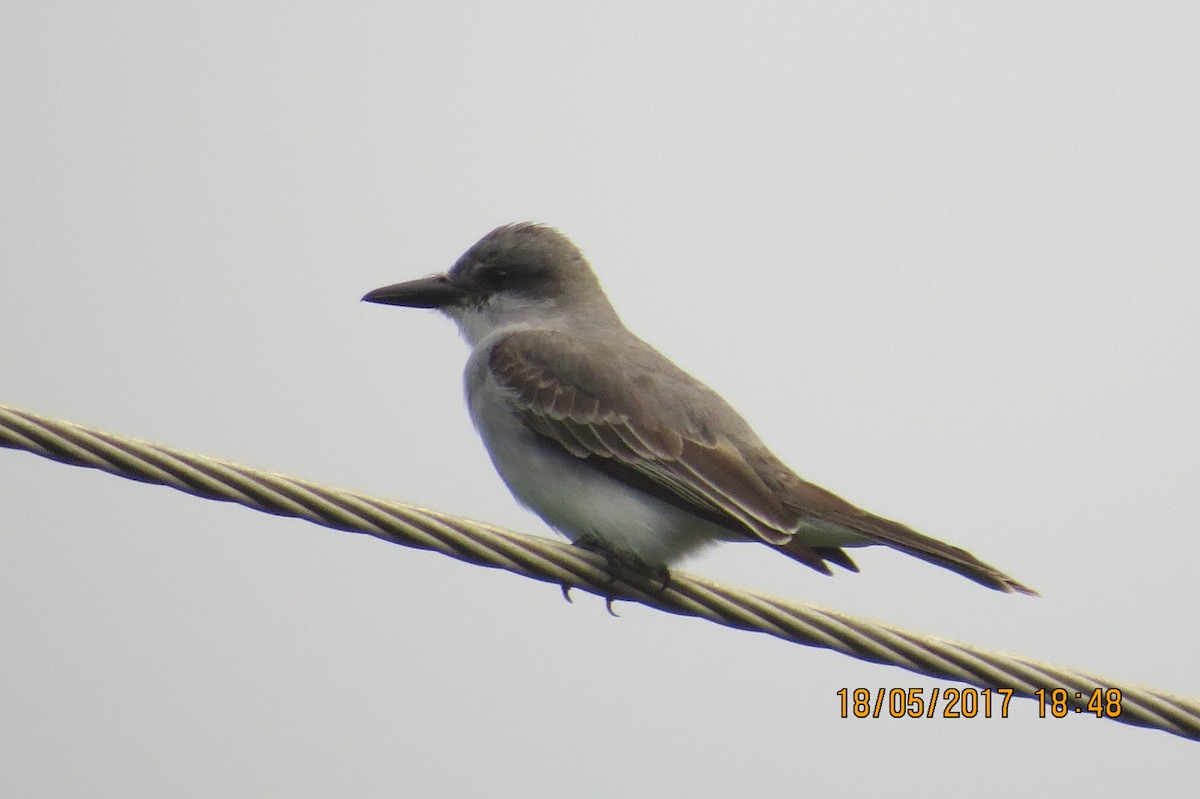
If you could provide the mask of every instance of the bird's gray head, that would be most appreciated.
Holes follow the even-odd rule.
[[[544,326],[567,325],[573,327],[590,323],[610,324],[619,320],[582,253],[571,241],[552,227],[527,222],[502,226],[489,233],[462,255],[449,272],[376,289],[363,296],[363,301],[403,306],[438,309],[454,319],[472,345],[496,329],[515,325]]]

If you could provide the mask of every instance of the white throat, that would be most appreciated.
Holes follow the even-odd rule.
[[[457,325],[461,333],[473,349],[481,342],[498,331],[511,328],[568,329],[578,326],[579,319],[571,317],[553,301],[499,293],[486,299],[483,303],[448,307],[443,310]]]

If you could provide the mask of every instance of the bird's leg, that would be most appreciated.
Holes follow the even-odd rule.
[[[609,548],[604,545],[599,539],[590,536],[586,536],[573,541],[572,545],[591,553],[603,556],[606,562],[606,570],[610,579],[604,585],[610,585],[618,580],[626,570],[624,560]]]
[[[588,536],[574,540],[573,545],[586,551],[601,555],[605,558],[609,581],[604,585],[610,585],[619,580],[638,586],[644,585],[650,593],[659,594],[665,592],[670,585],[670,571],[665,565],[651,565],[636,559],[621,555],[596,538]],[[607,611],[612,615],[617,615],[613,610],[614,597],[606,597]],[[572,586],[562,585],[564,598],[570,601],[569,591]]]
[[[664,565],[656,568],[650,578],[660,580],[660,587],[653,593],[658,594],[665,593],[670,586],[671,582],[671,571]]]
[[[618,579],[618,573],[621,569],[621,561],[615,554],[601,544],[598,539],[587,537],[573,541],[572,545],[589,552],[601,555],[605,557],[609,581],[604,585],[610,585]],[[569,593],[574,586],[563,582],[561,586],[562,594],[565,600],[574,603]],[[613,597],[606,597],[606,605],[610,614],[616,615],[612,609]]]

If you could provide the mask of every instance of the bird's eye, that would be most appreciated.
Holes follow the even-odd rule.
[[[502,287],[507,283],[509,276],[509,271],[503,267],[493,266],[484,266],[477,273],[479,280],[486,286],[493,289]]]

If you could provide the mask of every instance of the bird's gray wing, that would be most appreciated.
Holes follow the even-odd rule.
[[[726,408],[722,400],[637,339],[602,342],[561,331],[529,330],[510,333],[491,346],[488,367],[529,429],[621,480],[645,488],[698,515],[743,533],[747,531],[776,546],[788,544],[788,554],[822,571],[829,572],[820,554],[793,538],[801,513],[784,504],[705,409]]]
[[[834,494],[799,477],[758,442],[744,421],[715,394],[636,338],[601,341],[558,331],[529,330],[510,333],[494,344],[487,363],[528,428],[617,479],[640,488],[738,534],[755,536],[820,572],[830,573],[826,560],[857,572],[855,562],[838,546],[815,546],[805,541],[804,529],[835,527],[870,543],[882,544],[952,570],[986,586],[1006,592],[1036,593],[967,551],[919,533],[902,524],[865,511]]]

